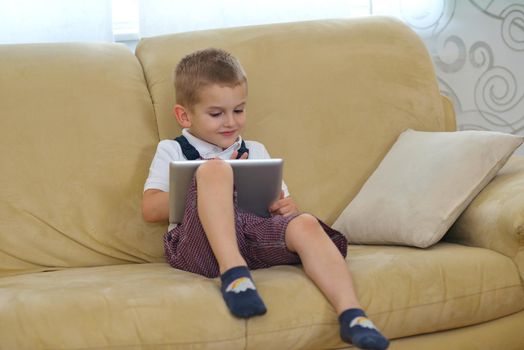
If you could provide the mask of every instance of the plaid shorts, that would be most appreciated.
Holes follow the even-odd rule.
[[[235,221],[237,241],[241,255],[246,260],[249,269],[265,268],[277,265],[285,265],[300,264],[300,259],[298,255],[288,250],[285,243],[285,233],[288,223],[300,214],[285,217],[281,215],[276,215],[268,218],[264,218],[237,208],[236,191],[233,196],[235,212]],[[172,267],[186,271],[202,275],[209,278],[219,277],[219,266],[210,246],[198,216],[197,207],[197,191],[196,180],[194,179],[188,192],[184,216],[182,223],[164,235],[164,247],[167,260]],[[318,220],[324,230],[334,243],[342,255],[346,258],[348,242],[344,236],[324,223]]]

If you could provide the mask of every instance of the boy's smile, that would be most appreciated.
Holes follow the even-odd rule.
[[[183,127],[188,128],[191,134],[205,141],[225,149],[229,147],[236,142],[243,128],[246,119],[245,110],[247,99],[247,85],[243,83],[232,87],[216,84],[207,85],[199,91],[199,102],[190,109],[179,105],[175,106],[175,111],[179,124]]]

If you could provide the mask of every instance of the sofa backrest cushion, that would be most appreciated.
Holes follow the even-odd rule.
[[[140,65],[134,55],[123,46],[115,44],[0,45],[0,94],[2,102],[0,120],[0,149],[2,164],[0,175],[0,275],[77,266],[86,266],[149,261],[163,261],[160,227],[145,224],[141,216],[141,204],[142,188],[158,138],[153,108]]]
[[[154,105],[161,139],[174,138],[180,132],[171,111],[175,100],[173,85],[173,70],[179,60],[185,55],[196,50],[211,47],[224,48],[239,58],[247,73],[249,84],[248,119],[244,137],[264,143],[273,157],[285,158],[284,176],[292,195],[302,210],[314,213],[331,224],[374,170],[401,132],[408,128],[424,131],[444,131],[446,122],[432,62],[422,41],[411,29],[397,20],[385,17],[367,17],[358,19],[328,20],[247,27],[176,34],[143,39],[138,45],[136,53],[143,67]]]

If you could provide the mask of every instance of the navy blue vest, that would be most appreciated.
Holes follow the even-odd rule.
[[[202,158],[199,153],[193,145],[191,145],[185,136],[182,135],[175,138],[175,139],[180,145],[182,151],[185,157],[189,160],[196,160]],[[242,140],[236,159],[239,159],[245,152],[249,153],[249,151],[245,144],[244,140]]]

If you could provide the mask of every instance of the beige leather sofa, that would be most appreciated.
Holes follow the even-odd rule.
[[[285,179],[294,197],[303,210],[313,212],[331,224],[354,196],[404,129],[439,131],[456,129],[452,104],[440,95],[430,58],[422,42],[408,27],[393,19],[372,17],[352,20],[333,20],[198,32],[142,39],[135,55],[119,44],[53,44],[0,46],[0,155],[0,349],[336,349],[348,347],[339,338],[335,312],[298,266],[282,266],[254,272],[254,278],[269,310],[265,316],[246,320],[235,319],[226,310],[217,281],[170,268],[163,257],[162,236],[168,224],[146,224],[141,217],[142,187],[158,141],[180,133],[170,112],[174,99],[171,80],[173,67],[184,54],[209,46],[223,47],[238,56],[246,68],[250,86],[246,138],[263,141],[273,156],[285,158]],[[350,246],[348,261],[361,300],[373,320],[392,341],[391,349],[524,349],[524,237],[524,160],[515,156],[473,202],[442,241],[428,249],[393,246]]]

